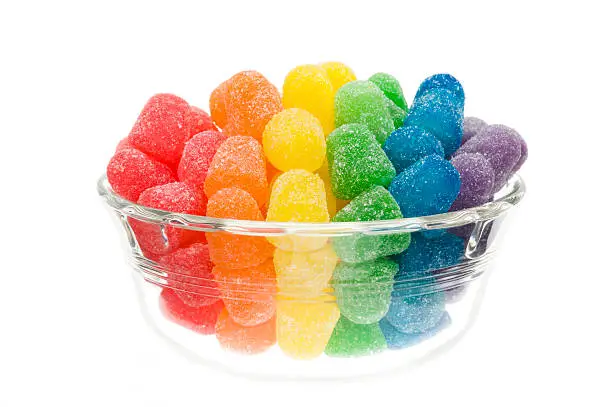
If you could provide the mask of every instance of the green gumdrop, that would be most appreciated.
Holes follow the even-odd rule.
[[[328,356],[337,357],[363,356],[379,352],[386,349],[387,345],[383,334],[378,323],[364,325],[356,324],[341,316],[336,325],[326,347],[325,352]]]
[[[392,119],[395,129],[402,127],[406,116],[407,116],[407,112],[403,110],[396,105],[389,99],[387,97],[387,103],[388,111]]]
[[[389,74],[385,73],[376,73],[368,79],[377,86],[385,95],[388,98],[397,106],[406,113],[408,109],[407,103],[404,96],[403,91],[399,82],[396,78]]]
[[[396,175],[395,169],[391,162],[366,126],[359,124],[347,124],[336,129],[327,137],[327,155],[332,191],[335,196],[340,199],[348,200],[377,185],[387,187]]]
[[[394,128],[394,122],[389,112],[385,95],[375,84],[369,81],[353,81],[342,86],[337,92],[335,98],[335,119],[336,127],[352,123],[358,123],[366,125],[369,130],[373,133],[381,146]]]
[[[405,233],[382,235],[366,235],[359,233],[353,235],[333,238],[333,245],[336,253],[342,261],[350,263],[359,263],[386,256],[398,254],[407,249],[410,244],[411,238],[410,233]],[[399,219],[403,217],[399,206],[390,193],[384,187],[376,186],[371,189],[359,195],[335,215],[331,222],[357,222]]]
[[[334,290],[338,306],[342,315],[352,322],[359,324],[369,324],[377,322],[387,314],[391,301],[391,294],[394,282],[394,277],[400,268],[397,263],[387,258],[380,258],[375,260],[356,264],[344,263],[339,263],[334,270],[331,282]]]

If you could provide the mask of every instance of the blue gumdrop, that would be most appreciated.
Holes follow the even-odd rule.
[[[436,137],[441,143],[444,149],[445,156],[449,157],[460,147],[463,135],[463,106],[457,99],[454,93],[449,90],[441,88],[429,90],[415,99],[411,108],[404,121],[404,126],[415,126],[420,127],[428,131]]]
[[[464,90],[460,82],[453,76],[449,74],[435,74],[425,79],[420,85],[415,97],[415,99],[432,89],[445,89],[451,91],[455,96],[456,100],[460,105],[461,109],[463,109],[465,98]]]
[[[445,312],[445,295],[443,291],[435,291],[424,294],[418,293],[419,289],[398,289],[394,288],[388,312],[385,319],[398,330],[401,332],[409,334],[422,333],[431,329],[439,323]],[[420,281],[419,285],[427,285],[427,282]],[[426,280],[432,280],[433,285],[434,278]]]
[[[399,266],[399,271],[396,277],[396,281],[400,281],[412,277],[426,275],[433,271],[450,267],[457,264],[463,259],[465,247],[464,240],[457,236],[448,232],[444,232],[440,237],[434,238],[427,238],[421,233],[413,233],[411,245],[403,252],[398,256]]]
[[[400,127],[389,135],[384,144],[383,149],[387,156],[394,166],[398,174],[419,160],[429,155],[436,155],[444,157],[444,150],[440,141],[429,132],[423,128],[412,126]]]
[[[438,155],[431,155],[421,159],[394,178],[389,187],[389,191],[399,205],[404,217],[427,216],[447,212],[459,193],[461,182],[459,172],[447,161]]]
[[[446,328],[451,325],[451,319],[448,313],[444,312],[443,316],[437,324],[430,329],[420,333],[405,333],[398,330],[385,318],[379,321],[379,326],[385,338],[388,349],[401,349],[415,345],[434,336]]]

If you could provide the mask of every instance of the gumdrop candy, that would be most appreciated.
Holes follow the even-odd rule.
[[[457,107],[463,110],[465,100],[465,96],[463,88],[460,82],[453,76],[449,74],[434,74],[423,81],[420,85],[415,97],[415,100],[422,96],[433,89],[444,89],[450,91],[453,95]]]
[[[449,211],[454,211],[474,207],[484,204],[491,198],[493,191],[493,186],[495,179],[495,173],[489,162],[483,155],[476,153],[465,153],[453,156],[451,163],[459,173],[461,178],[461,185],[459,193]]]
[[[195,135],[186,144],[180,161],[178,167],[177,173],[179,180],[196,185],[201,188],[207,176],[209,167],[215,153],[220,145],[225,141],[226,137],[222,133],[212,130],[208,130]]]
[[[186,101],[174,95],[168,94],[157,94],[150,98],[141,112],[128,137],[131,145],[155,159],[165,163],[174,169],[178,165],[185,143],[190,138],[188,120],[190,112],[190,106]]]
[[[210,252],[210,256],[214,264],[221,265],[226,268],[241,268],[257,266],[273,256],[274,247],[263,237],[242,235],[234,233],[217,232],[206,233]],[[214,218],[259,221],[264,221],[263,216],[254,198],[247,192],[238,188],[224,188],[212,196],[208,202],[206,216]]]
[[[225,109],[227,122],[222,131],[229,136],[249,136],[261,140],[264,129],[269,120],[282,109],[281,97],[276,87],[261,74],[255,71],[243,71],[233,76],[227,81],[225,98]]]
[[[214,334],[215,328],[219,315],[223,309],[223,305],[222,301],[218,300],[210,304],[198,307],[192,307],[185,304],[177,294],[176,292],[168,288],[164,288],[161,293],[159,302],[162,313],[167,319],[195,332],[206,335]]]
[[[429,155],[436,155],[444,157],[444,150],[439,140],[428,131],[422,128],[414,126],[405,126],[397,129],[388,137],[383,147],[384,151],[394,166],[397,173],[400,173],[421,159]]]
[[[206,198],[199,190],[188,184],[181,182],[175,182],[150,188],[142,193],[137,201],[139,205],[172,212],[195,215],[205,215]],[[144,251],[159,255],[167,254],[181,246],[204,240],[204,233],[166,225],[149,223],[130,218],[129,222],[141,249]]]
[[[281,174],[274,183],[270,197],[267,216],[267,221],[274,222],[307,222],[320,223],[329,221],[324,183],[318,175],[299,169],[295,169]],[[286,251],[310,251],[322,248],[328,242],[326,237],[286,235],[288,236],[268,237],[269,241],[279,248]]]
[[[403,91],[399,82],[395,77],[389,74],[380,72],[375,74],[371,76],[368,80],[375,84],[385,95],[389,99],[398,107],[404,111],[407,111],[408,109],[407,103],[404,96]]]
[[[495,181],[493,187],[493,192],[498,191],[507,181],[521,160],[523,145],[520,137],[515,130],[503,125],[489,125],[468,141],[458,150],[457,155],[464,153],[480,153],[488,160],[495,174]]]
[[[464,240],[450,233],[446,232],[439,237],[435,238],[426,238],[420,233],[413,233],[411,243],[407,250],[398,256],[399,264],[399,271],[395,279],[400,283],[419,276],[426,276],[435,271],[453,266],[457,264],[463,259],[465,248]]]
[[[339,263],[334,270],[332,282],[335,292],[338,305],[343,316],[356,324],[367,324],[378,322],[388,312],[394,281],[394,277],[398,270],[398,264],[387,257],[357,264]]]
[[[415,99],[415,100],[403,123],[407,126],[410,125],[423,128],[435,136],[441,143],[444,149],[445,156],[450,157],[461,145],[463,129],[463,108],[458,109],[452,92],[445,89],[432,89]]]
[[[384,318],[378,323],[384,336],[389,349],[401,349],[416,345],[436,335],[441,331],[450,326],[451,322],[450,316],[445,312],[439,322],[433,327],[425,332],[413,333],[405,333],[398,330]]]
[[[246,136],[235,136],[227,139],[219,146],[210,164],[204,187],[207,196],[210,197],[222,188],[236,187],[248,192],[257,202],[261,208],[268,199],[268,188],[265,157],[262,146],[253,138]]]
[[[271,319],[275,313],[275,306],[276,284],[274,266],[271,259],[259,265],[242,269],[229,269],[218,265],[213,268],[213,273],[219,286],[221,297],[229,314],[234,321],[244,326],[252,326],[261,324]]]
[[[191,307],[200,307],[209,305],[219,300],[219,292],[212,271],[213,265],[210,259],[208,245],[201,243],[196,243],[187,247],[178,249],[171,253],[160,258],[159,263],[167,274],[168,285],[173,288],[176,295],[187,305]]]
[[[355,324],[346,318],[341,316],[337,323],[325,349],[325,354],[332,357],[352,357],[369,355],[383,351],[387,347],[385,338],[380,328],[378,323],[366,324]]]
[[[325,160],[326,149],[325,134],[318,119],[306,110],[295,108],[290,108],[275,115],[266,125],[263,135],[263,146],[265,155],[272,165],[282,171],[287,171],[293,169],[302,169],[313,172],[319,169]]]
[[[335,96],[335,123],[336,127],[340,127],[346,124],[356,123],[365,125],[375,136],[379,144],[383,144],[390,133],[395,129],[393,121],[388,111],[387,99],[385,95],[376,85],[369,81],[353,81],[342,86],[337,92]]]
[[[334,248],[338,256],[342,261],[350,263],[358,263],[403,252],[410,244],[411,238],[409,233],[403,233],[374,236],[357,233],[350,236],[334,237],[333,242]],[[346,206],[337,213],[331,222],[358,222],[382,220],[402,219],[402,214],[400,208],[389,192],[384,187],[376,186],[358,196]]]
[[[226,98],[229,80],[221,83],[218,87],[213,90],[209,99],[209,106],[212,120],[218,127],[222,129],[226,127],[228,122],[226,106]]]
[[[273,259],[277,278],[277,285],[280,293],[292,297],[314,297],[322,295],[329,291],[329,283],[338,260],[335,252],[329,243],[322,248],[318,250],[307,252],[302,252],[284,251],[276,248]]]
[[[483,120],[476,117],[465,116],[463,126],[463,132],[462,145],[466,143],[470,139],[477,134],[483,129],[487,127],[487,123]]]
[[[212,119],[208,113],[203,110],[199,108],[194,106],[190,106],[189,113],[187,117],[186,123],[188,130],[189,138],[204,131],[217,130],[216,126],[213,123]]]
[[[352,69],[346,65],[340,62],[327,62],[320,65],[325,71],[332,84],[334,91],[336,91],[345,84],[357,80],[356,76]]]
[[[443,291],[436,290],[435,285],[435,279],[432,277],[421,277],[418,281],[419,288],[413,289],[396,287],[392,294],[391,302],[386,318],[388,322],[401,332],[410,334],[426,332],[436,326],[442,318],[445,312],[445,295]],[[428,293],[424,293],[426,285],[434,286]]]
[[[126,199],[133,202],[137,201],[141,193],[147,189],[152,187],[177,181],[176,180],[173,170],[166,165],[152,159],[145,154],[129,146],[116,152],[109,162],[107,169],[107,178],[114,192]]]
[[[123,150],[128,149],[133,149],[133,147],[129,142],[129,137],[126,136],[117,144],[115,152],[116,153]]]
[[[328,212],[330,216],[334,216],[337,212],[337,202],[336,198],[333,193],[331,185],[331,180],[329,172],[329,165],[326,159],[321,168],[315,173],[323,180],[325,187],[326,197]]]
[[[276,342],[276,330],[275,317],[261,324],[253,326],[244,326],[239,324],[232,319],[226,309],[223,309],[218,318],[215,329],[216,336],[218,341],[223,348],[236,352],[250,354],[255,354],[263,352],[273,346]]]
[[[277,334],[278,345],[284,353],[295,359],[312,359],[323,353],[333,332],[340,315],[337,305],[323,297],[300,299],[280,297],[277,303]]]
[[[422,159],[395,177],[389,187],[389,191],[399,205],[404,217],[427,216],[447,212],[458,195],[461,183],[459,174],[450,162],[436,155],[430,155]]]
[[[349,124],[338,128],[329,135],[327,141],[327,158],[333,194],[338,198],[346,200],[352,199],[361,193],[377,185],[388,187],[396,173],[392,164],[372,134],[365,125],[357,124]]]
[[[314,65],[300,65],[291,70],[285,78],[283,86],[283,92],[282,99],[284,108],[301,108],[313,114],[320,122],[325,134],[329,134],[334,128],[334,97],[335,91],[332,82],[325,69],[320,66]]]
[[[407,112],[403,110],[396,105],[390,100],[387,97],[386,103],[388,111],[393,123],[395,129],[402,127],[405,119],[407,115]]]

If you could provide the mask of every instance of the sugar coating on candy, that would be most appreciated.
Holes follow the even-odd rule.
[[[122,150],[134,148],[130,145],[129,141],[129,137],[126,136],[126,137],[121,140],[117,145],[116,148],[115,153],[120,151]]]
[[[206,206],[206,199],[201,190],[182,182],[174,182],[168,184],[152,187],[144,191],[140,196],[137,203],[150,208],[185,214],[198,215],[204,215]],[[179,247],[206,239],[203,233],[166,225],[149,223],[130,218],[129,222],[141,248],[145,251],[161,255],[169,253]]]
[[[337,305],[332,302],[328,302],[325,298],[317,297],[302,299],[287,297],[279,297],[277,304],[277,338],[279,346],[286,355],[296,359],[312,359],[323,353],[333,332],[340,315]]]
[[[205,193],[209,198],[222,188],[235,187],[245,190],[254,197],[260,207],[268,200],[268,188],[266,168],[266,162],[262,146],[254,138],[246,136],[235,136],[227,139],[219,146],[210,164],[208,173],[204,185]]]
[[[391,302],[386,318],[388,322],[401,332],[410,334],[426,332],[436,326],[442,318],[445,312],[445,296],[443,291],[435,291],[425,294],[415,294],[407,290],[394,290],[392,295]],[[433,278],[430,279],[435,282]]]
[[[513,173],[513,169],[517,166],[521,158],[522,150],[522,144],[517,132],[515,130],[503,125],[489,125],[468,141],[459,149],[457,154],[468,153],[480,153],[488,160],[495,174],[495,181],[493,187],[493,192],[498,191],[506,182]]]
[[[339,263],[334,270],[332,282],[335,292],[338,305],[343,316],[356,324],[370,324],[378,321],[387,313],[391,299],[391,292],[393,288],[394,277],[398,270],[398,264],[387,258],[380,258],[375,260],[355,264]]]
[[[215,266],[213,272],[218,284],[222,299],[229,314],[234,321],[244,326],[252,326],[261,324],[271,319],[275,312],[275,299],[276,291],[274,266],[271,259],[259,265],[240,269],[231,269],[220,266]]]
[[[218,148],[226,138],[222,133],[212,130],[208,130],[195,135],[186,144],[180,161],[178,166],[177,173],[179,180],[196,185],[201,188],[207,176],[210,164]]]
[[[378,323],[366,324],[355,324],[345,317],[341,316],[337,323],[325,349],[325,354],[332,357],[351,357],[364,356],[380,352],[386,349],[386,342]]]
[[[397,106],[402,110],[407,111],[408,109],[407,103],[404,96],[403,91],[399,82],[395,77],[389,74],[380,72],[371,76],[368,80],[375,84],[385,95],[388,98]]]
[[[332,132],[328,137],[327,144],[327,159],[329,166],[332,190],[337,198],[348,200],[377,185],[385,187],[389,185],[396,174],[395,169],[374,137],[365,125],[357,124],[349,124],[340,127]]]
[[[355,74],[351,68],[344,64],[340,62],[327,62],[319,65],[324,69],[332,84],[334,91],[336,91],[345,84],[356,80],[357,78]]]
[[[162,313],[167,319],[195,332],[206,335],[214,334],[218,317],[223,308],[223,303],[219,300],[204,306],[196,307],[192,307],[185,304],[175,291],[168,288],[164,288],[161,293],[159,303]]]
[[[421,159],[429,155],[436,155],[444,157],[444,150],[439,140],[428,131],[420,127],[412,126],[405,126],[397,129],[388,137],[383,147],[383,149],[386,154],[398,173],[403,171]]]
[[[334,128],[334,98],[335,90],[331,80],[325,69],[320,66],[314,65],[300,65],[291,70],[284,79],[282,101],[285,109],[292,108],[300,108],[309,112],[318,118],[326,135],[330,133]]]
[[[457,264],[463,259],[465,248],[465,244],[463,239],[445,231],[440,237],[434,238],[426,238],[420,233],[413,233],[411,243],[407,250],[398,257],[399,263],[399,271],[395,278],[397,282],[396,287],[402,289],[402,282],[407,281],[416,277],[429,275],[431,272],[450,267]]]
[[[444,149],[445,155],[448,157],[454,153],[461,144],[463,129],[463,107],[459,108],[457,106],[456,96],[450,91],[445,89],[431,89],[415,99],[411,109],[405,119],[404,124],[423,128],[435,136],[441,143]]]
[[[206,131],[213,130],[217,130],[209,114],[203,110],[199,108],[194,106],[190,106],[189,113],[186,120],[186,124],[188,128],[188,133],[190,138],[199,133]]]
[[[353,81],[342,86],[337,92],[335,96],[335,123],[336,127],[340,127],[346,124],[356,123],[365,125],[375,136],[379,144],[383,144],[387,137],[394,129],[394,124],[388,110],[387,98],[383,92],[373,83],[369,81]]]
[[[263,135],[263,146],[266,157],[275,167],[282,171],[287,171],[291,169],[302,169],[313,172],[320,168],[325,159],[326,146],[324,131],[318,119],[306,110],[295,108],[290,108],[276,114],[266,125]]]
[[[409,233],[405,233],[371,236],[356,233],[352,235],[333,238],[334,249],[342,261],[350,263],[358,263],[403,252],[409,246],[411,238]],[[346,206],[337,213],[331,222],[359,222],[381,220],[402,219],[402,214],[400,208],[392,196],[384,187],[376,186],[358,196]]]
[[[157,94],[150,98],[141,112],[129,135],[129,143],[139,150],[149,155],[155,159],[165,163],[175,169],[180,159],[184,145],[190,136],[189,132],[188,119],[190,112],[190,106],[186,101],[174,95],[168,94]]]
[[[435,74],[425,79],[420,85],[415,97],[415,100],[423,95],[433,89],[444,89],[453,93],[458,107],[460,106],[462,111],[465,99],[465,96],[463,88],[460,82],[453,76],[449,74]]]
[[[294,169],[281,174],[276,180],[272,187],[266,220],[272,222],[312,222],[317,223],[329,221],[329,216],[324,183],[319,176],[301,169]],[[316,250],[324,246],[327,241],[326,237],[286,235],[288,236],[268,237],[269,241],[279,248],[286,251],[307,251]]]
[[[209,245],[210,256],[214,264],[223,266],[227,268],[242,268],[256,266],[272,257],[274,248],[264,237],[240,235],[236,233],[212,232],[206,234]],[[211,218],[263,221],[263,216],[254,198],[247,192],[238,188],[225,188],[220,190],[209,199],[207,207],[206,215]]]
[[[187,247],[178,249],[171,253],[160,258],[159,263],[167,274],[168,285],[172,287],[176,295],[187,305],[191,307],[199,307],[211,304],[219,300],[219,293],[212,271],[213,265],[210,259],[208,245],[201,243],[195,243]]]
[[[459,193],[449,211],[454,211],[478,206],[487,202],[492,195],[495,178],[495,173],[488,160],[482,155],[478,153],[465,153],[453,156],[451,163],[459,173],[461,178],[461,185]]]
[[[225,107],[227,123],[222,130],[230,136],[250,136],[261,141],[262,134],[267,123],[273,116],[282,110],[281,98],[277,88],[260,73],[255,71],[243,71],[233,76],[227,81],[225,99]]]
[[[405,119],[407,115],[407,112],[403,110],[396,105],[389,99],[387,97],[386,102],[388,112],[392,120],[395,129],[402,127]]]
[[[459,173],[449,162],[436,155],[430,155],[420,160],[395,177],[389,187],[389,191],[399,205],[404,217],[427,216],[447,212],[459,193],[461,183]]]
[[[222,129],[227,126],[227,121],[226,98],[228,85],[228,81],[225,81],[215,88],[211,94],[209,100],[209,106],[212,120],[218,127]]]
[[[253,326],[244,326],[239,324],[232,319],[226,309],[223,309],[218,318],[215,329],[216,336],[219,343],[223,348],[236,352],[248,354],[255,354],[263,352],[273,346],[276,342],[276,330],[275,317],[261,324]]]
[[[331,185],[331,181],[329,171],[329,165],[326,159],[321,168],[315,173],[323,180],[325,187],[326,197],[328,212],[330,216],[334,216],[338,210],[336,197],[334,196]]]
[[[483,120],[476,117],[466,116],[464,119],[463,128],[463,132],[462,145],[466,143],[470,139],[477,134],[483,129],[487,126],[487,123]]]
[[[278,291],[284,295],[292,297],[314,297],[322,295],[329,291],[329,284],[333,271],[336,266],[338,258],[330,243],[318,250],[307,252],[284,251],[276,248],[273,259],[276,272]]]
[[[450,326],[451,322],[450,316],[445,312],[439,322],[433,327],[424,332],[414,333],[405,333],[398,330],[384,317],[379,323],[380,328],[384,336],[389,349],[401,349],[416,345],[436,335],[441,331]]]
[[[107,178],[114,192],[126,199],[133,202],[137,201],[141,193],[145,190],[152,187],[169,183],[176,181],[175,173],[166,165],[156,161],[145,154],[129,146],[117,151],[108,163],[107,170]]]

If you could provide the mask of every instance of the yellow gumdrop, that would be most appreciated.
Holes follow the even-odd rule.
[[[329,169],[327,161],[325,161],[317,172],[323,181],[325,185],[328,213],[332,218],[337,212],[336,198],[332,192],[330,175],[329,174]]]
[[[273,185],[268,206],[267,221],[274,222],[309,222],[320,223],[329,221],[324,183],[319,176],[301,169],[294,169],[279,175]],[[326,243],[328,238],[319,236],[308,236],[286,235],[288,236],[268,237],[269,241],[277,247],[286,251],[311,251],[321,249]]]
[[[265,155],[273,166],[282,171],[287,171],[291,169],[302,169],[313,172],[320,168],[325,159],[326,145],[324,131],[318,119],[306,110],[297,108],[292,108],[277,113],[267,124],[263,133],[263,146]]]
[[[283,94],[282,99],[284,108],[300,108],[306,110],[318,118],[323,128],[325,135],[329,134],[334,128],[334,98],[335,92],[331,81],[326,72],[321,66],[313,65],[301,65],[291,70],[285,78],[283,86]]]
[[[331,278],[338,259],[330,243],[318,250],[310,252],[298,252],[284,251],[277,248],[274,254],[274,263],[279,293],[293,297],[313,297],[324,295],[329,289],[329,282]]]
[[[277,302],[277,342],[282,351],[289,356],[298,359],[312,359],[323,353],[340,315],[337,305],[326,297],[317,297],[306,299],[298,299],[280,296]]]
[[[327,62],[320,65],[325,70],[333,85],[334,91],[336,91],[345,84],[353,81],[357,80],[356,76],[352,69],[346,65],[340,62]]]

